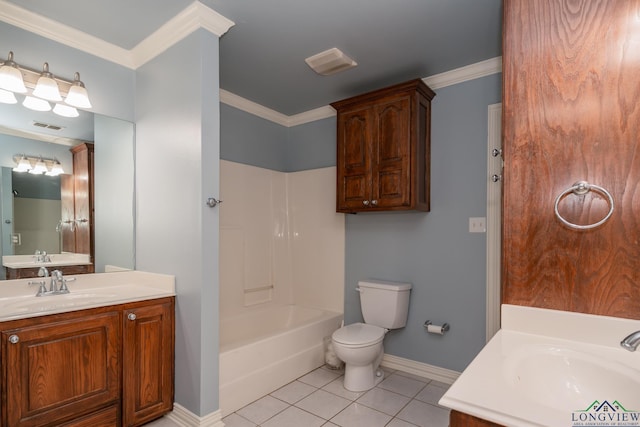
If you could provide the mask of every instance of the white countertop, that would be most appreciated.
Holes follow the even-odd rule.
[[[639,426],[640,422],[628,424],[614,424],[609,418],[606,424],[585,424],[592,416],[600,423],[599,416],[618,416],[613,422],[631,422],[633,416],[640,416],[640,351],[630,352],[620,347],[620,341],[631,333],[640,330],[640,320],[635,320],[510,305],[502,305],[502,328],[490,341],[464,371],[438,403],[443,406],[506,426],[523,427],[541,426],[620,425]],[[618,407],[608,411],[598,405],[606,402]]]
[[[105,306],[170,296],[175,296],[175,276],[135,271],[123,271],[118,272],[71,275],[64,277],[76,279],[68,282],[69,294],[44,296],[36,297],[39,285],[29,285],[29,282],[45,280],[48,289],[51,278],[24,279],[0,281],[0,322],[4,321]]]
[[[58,266],[81,265],[91,265],[90,256],[87,254],[65,253],[61,253],[59,254],[48,254],[47,257],[50,260],[46,262],[37,262],[35,255],[6,255],[2,256],[2,262],[4,267],[15,269],[24,268],[34,268],[45,267],[49,268]]]

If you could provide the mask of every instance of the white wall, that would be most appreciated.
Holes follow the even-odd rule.
[[[251,307],[268,305],[297,304],[342,312],[344,280],[344,215],[335,213],[335,167],[292,173],[285,173],[221,160],[221,197],[223,201],[220,211],[220,317],[234,316]]]

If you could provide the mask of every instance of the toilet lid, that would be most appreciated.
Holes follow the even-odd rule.
[[[383,340],[385,333],[385,329],[377,326],[361,323],[355,323],[343,327],[334,332],[332,336],[333,340],[341,344],[348,345],[359,345],[374,344]]]

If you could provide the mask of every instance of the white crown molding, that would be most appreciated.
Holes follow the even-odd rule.
[[[455,69],[431,76],[422,79],[431,89],[437,89],[453,85],[502,72],[502,57],[497,57]]]
[[[22,8],[12,3],[0,0],[0,20],[14,26],[68,46],[102,58],[111,62],[119,64],[129,68],[133,68],[133,61],[131,52],[98,38]]]
[[[326,106],[318,108],[294,115],[288,117],[289,127],[297,126],[303,124],[327,118],[336,116],[336,111],[333,107],[329,106]]]
[[[337,112],[330,106],[326,106],[300,113],[292,116],[288,116],[241,97],[230,92],[221,90],[221,94],[220,101],[226,104],[246,112],[263,118],[286,127],[291,127],[335,116]],[[423,80],[431,89],[437,89],[453,85],[502,72],[502,57],[498,57],[466,66],[432,76],[423,78]]]
[[[224,427],[222,420],[222,416],[219,410],[212,413],[204,417],[200,417],[192,413],[182,406],[174,402],[174,410],[165,417],[169,419],[181,427]]]
[[[273,122],[282,126],[288,127],[289,120],[289,116],[283,114],[254,102],[223,89],[220,89],[220,101],[228,105],[251,114]]]
[[[145,39],[132,49],[135,68],[139,67],[163,52],[198,29],[203,28],[220,37],[228,31],[235,23],[199,2],[196,1],[186,8],[156,31]]]
[[[0,0],[0,20],[14,26],[87,53],[134,70],[147,62],[198,29],[203,28],[220,37],[232,26],[236,24],[232,21],[197,1],[193,3],[136,46],[130,51],[83,32],[27,10],[4,0]]]

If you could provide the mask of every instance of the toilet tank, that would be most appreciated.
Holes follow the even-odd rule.
[[[358,282],[358,290],[360,294],[361,309],[365,323],[374,325],[389,329],[395,329],[404,327],[407,321],[411,284],[407,283],[388,282],[368,280]]]

